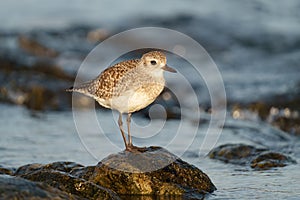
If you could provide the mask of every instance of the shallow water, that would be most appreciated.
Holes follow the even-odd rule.
[[[87,132],[77,134],[74,124],[73,116],[71,112],[65,112],[33,113],[21,107],[4,105],[0,105],[1,112],[0,117],[1,136],[0,145],[1,158],[0,165],[8,167],[16,167],[30,163],[48,163],[56,161],[72,161],[86,165],[94,165],[100,160],[109,154],[121,151],[123,143],[115,121],[113,121],[111,112],[103,111],[97,113],[103,123],[101,123],[101,127],[106,131],[106,135],[95,132],[95,128],[91,127],[85,127]],[[218,190],[211,195],[209,199],[274,199],[274,197],[281,199],[295,199],[299,198],[299,183],[300,177],[299,164],[265,171],[254,170],[248,167],[226,164],[216,160],[212,160],[205,156],[206,151],[199,152],[201,144],[203,140],[205,125],[200,127],[194,140],[192,145],[187,149],[185,143],[171,142],[167,149],[182,157],[185,160],[195,165],[209,175]],[[136,132],[139,128],[143,129],[143,126],[149,126],[149,121],[146,119],[134,117],[133,122],[133,131],[137,137],[141,137],[143,139],[133,138],[136,145],[155,145],[166,146],[166,140],[171,140],[174,136],[174,126],[179,122],[176,120],[166,122],[162,131],[164,134],[165,140],[160,136],[147,135],[147,127],[144,129],[143,136]],[[222,133],[217,144],[242,142],[249,144],[254,144],[254,142],[249,140],[246,136],[252,132],[245,129],[242,134],[236,134],[236,128],[225,128]],[[193,123],[184,122],[181,126],[185,126],[186,134],[177,134],[178,141],[186,141],[189,136],[188,130],[192,130]],[[236,121],[236,127],[243,126],[254,127],[259,129],[262,127],[257,123],[244,121],[240,123]],[[300,162],[299,155],[299,146],[291,147],[297,161]],[[160,128],[161,124],[156,124],[156,122],[152,122],[151,126]],[[227,122],[228,126],[233,122]],[[285,144],[291,144],[291,142],[285,142]],[[280,144],[276,143],[275,145],[271,142],[275,146]],[[83,138],[81,142],[80,137]]]
[[[218,66],[223,78],[228,102],[246,103],[256,101],[265,101],[279,94],[284,100],[298,94],[300,90],[300,72],[299,68],[300,46],[300,29],[299,12],[300,4],[298,0],[274,1],[257,0],[245,3],[238,0],[225,1],[192,1],[188,3],[178,0],[170,2],[151,1],[155,9],[143,2],[135,0],[130,4],[117,1],[118,6],[112,6],[110,1],[99,1],[93,0],[88,3],[83,0],[68,1],[54,0],[41,3],[37,0],[11,1],[0,1],[1,44],[15,45],[16,41],[5,40],[4,33],[29,31],[33,29],[59,29],[76,24],[102,28],[111,32],[144,26],[160,26],[182,31],[198,41],[206,48]],[[221,136],[217,135],[203,145],[208,125],[206,121],[210,116],[202,112],[200,123],[186,112],[187,119],[179,120],[150,120],[133,115],[133,131],[135,144],[142,146],[160,145],[200,168],[209,175],[218,190],[211,195],[209,199],[300,199],[300,177],[299,164],[265,171],[254,170],[246,167],[222,163],[205,156],[213,146],[230,143],[245,143],[268,148],[286,153],[300,163],[300,141],[282,132],[259,120],[257,116],[249,115],[243,120],[235,120],[228,114]],[[98,110],[96,114],[89,110],[83,110],[79,112],[81,120],[74,122],[72,111],[56,112],[32,112],[22,107],[4,104],[0,104],[0,165],[7,167],[17,167],[30,163],[48,163],[58,161],[72,161],[87,165],[94,165],[100,160],[110,154],[123,150],[123,142],[116,123],[116,114],[109,111]],[[171,56],[168,61],[196,87],[201,104],[209,102],[209,96],[205,88],[205,83],[188,70],[188,64]],[[68,57],[69,48],[61,45],[62,39],[55,41],[51,38],[54,46],[67,52],[55,61],[66,70],[74,71],[81,61],[77,58]],[[77,45],[75,47],[85,52],[90,46]],[[99,72],[98,68],[88,72],[88,76],[94,76]],[[169,76],[168,83],[175,84],[177,79]],[[106,53],[115,53],[110,48]],[[69,45],[74,41],[70,38]],[[177,132],[179,126],[182,130]]]

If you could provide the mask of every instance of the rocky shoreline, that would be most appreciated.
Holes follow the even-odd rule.
[[[210,159],[216,159],[222,161],[222,162],[249,167],[249,166],[254,169],[259,170],[267,170],[273,168],[279,167],[283,167],[292,164],[296,164],[297,162],[289,156],[283,154],[279,152],[275,152],[265,148],[257,148],[253,146],[244,144],[227,144],[214,148],[209,154]]]
[[[74,82],[78,68],[85,57],[97,44],[113,33],[95,27],[83,26],[74,26],[65,29],[49,30],[34,30],[27,32],[6,32],[0,33],[0,102],[13,104],[22,105],[33,111],[42,111],[53,110],[57,111],[70,110],[72,106],[72,96],[64,90],[70,87]],[[300,120],[299,99],[300,83],[280,94],[267,93],[258,100],[245,98],[242,101],[236,100],[228,94],[227,101],[230,113],[231,111],[234,118],[243,119],[245,112],[257,114],[259,118],[279,128],[284,131],[296,136],[300,134],[299,121]],[[156,102],[164,106],[167,111],[167,118],[180,119],[180,110],[179,105],[175,97],[166,89]],[[89,106],[89,101],[85,101],[86,97],[82,96],[75,102],[82,107]],[[222,56],[219,51],[215,51],[211,50],[210,53],[215,57],[218,62],[222,61]],[[210,109],[210,102],[201,102],[200,108],[206,111]],[[204,22],[199,19],[181,17],[182,19],[187,20],[191,23]],[[165,23],[172,25],[174,20],[181,20],[176,17]],[[142,110],[142,116],[148,116],[148,109]],[[173,97],[166,100],[163,97],[164,95]],[[199,42],[204,42],[202,38],[198,38]],[[205,87],[200,84],[194,87]],[[207,46],[215,46],[216,44],[210,44]],[[232,66],[236,60],[232,60]],[[150,22],[155,24],[160,22]],[[241,71],[246,70],[241,67]],[[225,78],[225,88],[227,83]],[[238,82],[234,85],[240,85]]]
[[[34,199],[102,199],[129,199],[133,196],[148,197],[151,199],[160,197],[168,197],[186,199],[200,199],[216,190],[216,188],[207,175],[199,169],[194,166],[189,164],[161,147],[149,147],[143,152],[121,152],[117,154],[113,154],[104,159],[95,166],[83,166],[79,164],[71,162],[57,162],[44,165],[42,164],[30,164],[22,166],[17,169],[12,169],[0,168],[0,183],[0,198],[9,199],[19,198]],[[153,168],[157,162],[162,165],[157,165],[157,169]]]
[[[225,124],[224,128],[245,139],[252,145],[239,143],[235,144],[226,143],[215,148],[210,152],[209,157],[227,164],[241,166],[247,170],[267,170],[296,164],[297,144],[293,148],[293,141],[299,141],[300,131],[300,83],[292,85],[283,83],[271,76],[255,80],[255,76],[264,75],[273,70],[278,74],[283,73],[282,69],[290,70],[285,77],[296,74],[297,60],[299,52],[293,42],[289,42],[288,37],[282,41],[283,45],[277,45],[277,36],[269,37],[263,37],[256,35],[258,39],[249,34],[233,35],[229,32],[212,40],[212,35],[222,29],[222,22],[216,27],[211,26],[211,22],[204,19],[196,19],[191,16],[181,16],[162,21],[151,19],[148,23],[171,28],[179,26],[189,33],[208,49],[209,53],[220,63],[220,70],[236,72],[228,75],[236,78],[224,81],[228,96],[228,113],[231,113],[232,122]],[[26,198],[31,199],[154,199],[159,195],[181,199],[200,199],[217,189],[207,175],[200,170],[163,149],[151,147],[147,151],[146,156],[138,156],[122,152],[111,155],[101,162],[94,166],[85,166],[70,162],[58,162],[47,164],[30,164],[14,169],[0,166],[0,198],[7,199]],[[78,26],[59,30],[34,30],[29,32],[7,33],[0,33],[0,102],[17,105],[21,105],[32,111],[61,111],[70,110],[72,105],[72,95],[64,91],[74,83],[77,70],[85,56],[91,51],[96,44],[109,36],[109,32],[93,27]],[[161,96],[155,103],[161,103],[165,108],[169,119],[180,119],[180,110],[176,101],[172,98],[166,102]],[[156,171],[155,160],[148,159],[151,154],[157,160],[173,160],[169,164]],[[200,106],[204,113],[210,115],[209,102],[202,102]],[[287,87],[285,91],[279,90],[273,93],[268,90],[270,84],[272,88],[281,87]],[[135,164],[141,163],[134,159],[142,159],[151,170]],[[247,91],[256,91],[260,85],[259,95],[246,94]],[[258,124],[263,124],[263,128],[274,128],[266,134]],[[144,109],[141,116],[148,117],[148,110]],[[237,121],[245,121],[250,123],[241,126]],[[256,70],[259,71],[251,77],[247,74]],[[236,91],[240,99],[231,98]],[[204,24],[206,29],[202,30],[198,24]],[[86,106],[84,100],[77,103]],[[240,72],[248,75],[239,77]],[[147,20],[139,23],[147,24]],[[171,94],[166,88],[165,93]],[[300,40],[295,36],[294,41]],[[252,122],[257,126],[250,126]],[[206,124],[205,119],[200,121]],[[117,170],[121,167],[126,170]],[[238,54],[243,51],[243,55]]]
[[[186,199],[202,199],[217,189],[208,176],[198,168],[184,161],[164,148],[151,146],[140,151],[130,152],[124,151],[110,155],[94,166],[84,166],[78,163],[61,161],[47,164],[29,164],[16,168],[6,168],[0,165],[0,198],[7,199],[76,199],[155,199],[159,198]],[[267,170],[278,167],[282,167],[297,163],[294,159],[279,152],[275,152],[265,148],[257,148],[251,145],[239,144],[226,144],[214,148],[209,154],[209,158],[219,160],[223,162],[241,166],[245,166],[245,170],[251,168],[255,170]]]

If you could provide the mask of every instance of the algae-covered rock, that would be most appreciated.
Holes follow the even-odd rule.
[[[39,42],[33,37],[29,38],[31,37],[28,35],[20,35],[18,38],[18,42],[20,47],[27,52],[33,55],[37,56],[54,57],[58,56],[58,52],[57,52],[53,49],[49,48],[45,46]]]
[[[63,172],[69,172],[75,168],[79,168],[84,166],[74,162],[53,162],[55,163],[45,164],[46,165],[36,163],[24,165],[24,166],[19,167],[16,171],[14,175],[23,175],[27,174],[40,170],[55,170]]]
[[[266,149],[259,149],[254,147],[254,146],[242,144],[225,144],[217,147],[210,151],[209,156],[211,159],[215,159],[220,160],[226,163],[229,163],[241,165],[245,165],[249,163],[251,159],[252,158],[253,158],[261,152],[266,151]]]
[[[42,183],[49,187],[69,195],[66,199],[78,198],[83,199],[121,199],[154,199],[162,199],[172,197],[172,199],[202,199],[208,193],[213,192],[216,188],[207,175],[194,166],[189,164],[173,154],[160,147],[140,148],[136,147],[129,151],[125,151],[111,155],[104,159],[95,166],[89,166],[85,167],[79,164],[72,162],[56,162],[48,164],[30,164],[19,167],[13,174],[22,180],[26,179],[32,181]]]
[[[53,163],[44,165],[40,164],[31,164],[23,166],[18,169],[15,174],[16,175],[29,180],[37,182],[41,182],[45,183],[50,186],[54,187],[60,190],[79,197],[87,199],[120,199],[114,192],[110,190],[90,182],[84,179],[73,176],[68,173],[72,170],[83,166],[76,163],[70,162],[57,162]]]
[[[13,168],[7,168],[0,165],[0,175],[3,174],[10,175],[14,174],[15,169]]]
[[[53,200],[51,199],[59,200],[68,199],[73,200],[77,200],[82,199],[74,195],[72,195],[52,187],[46,184],[41,183],[37,183],[17,177],[10,176],[6,175],[0,175],[0,199],[4,199],[6,200],[11,199],[15,199],[38,200]]]
[[[111,155],[99,162],[89,180],[97,184],[110,189],[121,195],[186,195],[199,194],[203,195],[207,193],[213,192],[216,188],[207,175],[194,166],[189,164],[161,147],[151,147],[147,148],[143,148],[142,151],[138,151],[130,152],[126,151]]]
[[[290,157],[279,153],[273,152],[267,152],[262,154],[261,154],[251,161],[251,167],[254,168],[263,170],[265,169],[269,169],[275,167],[283,167],[289,164],[294,164],[297,162],[291,158]]]
[[[241,144],[226,144],[215,148],[209,153],[209,158],[220,160],[226,163],[236,164],[249,166],[256,169],[264,170],[269,169],[275,167],[283,167],[289,164],[294,164],[297,162],[290,157],[277,152],[271,152],[267,149],[257,148],[253,146],[249,145]]]
[[[292,134],[290,135],[300,136],[300,117],[298,117],[298,116],[294,118],[290,117],[278,116],[280,117],[275,117],[271,122],[271,124],[280,129],[286,132]]]

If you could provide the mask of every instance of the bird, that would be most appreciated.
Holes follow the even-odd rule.
[[[133,146],[130,130],[131,114],[149,106],[158,97],[165,87],[164,71],[168,71],[174,73],[178,72],[167,65],[167,59],[165,54],[161,51],[150,51],[142,55],[140,59],[125,60],[109,67],[100,73],[96,78],[76,86],[71,87],[66,91],[80,93],[93,98],[95,100],[102,106],[119,112],[118,124],[125,146],[125,150],[131,151],[139,147]],[[128,139],[126,139],[122,118],[123,114],[127,114],[127,131]]]

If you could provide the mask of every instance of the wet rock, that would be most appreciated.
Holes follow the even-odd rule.
[[[107,30],[99,28],[98,29],[90,30],[87,34],[87,40],[94,43],[102,41],[108,37],[109,36],[109,32],[108,34]]]
[[[19,167],[14,174],[16,176],[18,176],[31,173],[40,169],[44,166],[44,165],[37,163],[32,163],[34,164],[29,164]]]
[[[274,107],[272,107],[270,111],[270,114],[267,120],[268,120],[268,122],[279,129],[284,131],[292,135],[296,136],[300,136],[300,110],[292,110],[288,108],[283,109],[279,109]]]
[[[52,187],[46,184],[41,183],[37,183],[17,177],[10,176],[6,175],[0,175],[0,199],[17,199],[40,200],[48,200],[55,199],[60,200],[67,199],[76,200],[83,199],[67,193]]]
[[[32,38],[29,36],[24,35],[20,35],[18,39],[19,44],[21,48],[25,50],[27,52],[33,55],[38,56],[54,57],[58,56],[58,52],[57,52],[54,50],[45,46],[33,38]]]
[[[45,170],[38,170],[27,174],[21,175],[21,177],[32,181],[45,183],[62,191],[64,191],[70,194],[89,199],[119,199],[117,195],[112,191],[110,190],[90,182],[83,179],[77,178],[70,175],[69,174],[58,171],[53,170],[49,170],[43,169]]]
[[[292,134],[290,135],[300,136],[300,118],[291,118],[283,117],[279,117],[277,118],[271,122],[271,124],[280,129],[286,132]]]
[[[263,149],[254,147],[250,145],[240,144],[227,144],[214,148],[209,154],[209,158],[220,160],[226,163],[241,165],[251,166],[252,168],[266,170],[275,167],[283,167],[289,164],[293,164],[297,163],[290,157],[277,152],[271,152],[267,149]]]
[[[257,102],[253,102],[248,104],[235,104],[231,106],[232,114],[233,119],[248,119],[256,121],[262,120],[291,135],[298,136],[300,135],[300,98],[299,94],[300,89],[294,89],[297,91],[287,96],[281,95],[277,95],[269,97]]]
[[[213,192],[216,188],[211,181],[208,176],[199,169],[194,166],[187,163],[182,160],[161,147],[151,147],[147,148],[143,148],[142,151],[130,152],[126,151],[111,155],[99,162],[89,180],[92,182],[107,188],[111,189],[120,195],[179,195],[183,196],[188,194],[191,195],[200,195],[203,199],[203,195]]]
[[[226,163],[230,163],[234,164],[243,165],[249,164],[251,158],[255,157],[257,155],[261,152],[266,151],[266,149],[258,149],[250,145],[240,144],[227,144],[214,148],[209,154],[210,159],[215,159],[220,160]]]
[[[71,96],[63,90],[73,83],[74,77],[71,76],[65,73],[57,66],[50,63],[44,63],[42,62],[36,63],[30,66],[15,66],[19,64],[17,64],[13,61],[7,60],[6,58],[7,66],[0,65],[0,101],[14,104],[23,105],[33,110],[59,110],[66,109],[71,103]],[[0,60],[1,63],[1,57]]]
[[[257,169],[266,170],[264,169],[269,169],[275,167],[283,167],[289,164],[296,164],[296,161],[289,157],[279,153],[273,152],[267,152],[259,155],[251,161],[251,167]]]
[[[117,195],[112,191],[110,190],[90,182],[84,179],[69,174],[69,172],[75,169],[84,167],[82,165],[72,162],[56,162],[44,165],[40,164],[30,164],[22,166],[18,168],[14,175],[33,181],[38,182],[42,182],[47,184],[60,190],[79,197],[90,199],[119,199]]]
[[[55,163],[45,164],[46,165],[36,163],[32,164],[29,164],[19,167],[14,174],[14,175],[18,176],[27,174],[40,170],[54,170],[63,172],[67,172],[67,173],[76,168],[80,168],[84,166],[74,162],[53,162]]]
[[[89,166],[85,167],[79,167],[75,168],[70,171],[70,174],[76,177],[81,178],[86,180],[90,179],[89,178],[94,172],[96,166]]]
[[[249,110],[253,112],[258,113],[258,117],[259,115],[262,119],[266,119],[268,117],[271,106],[269,104],[262,102],[255,102],[250,104],[249,103],[248,109],[249,107]]]
[[[0,165],[0,175],[3,174],[10,175],[14,174],[15,170],[14,168],[7,168]]]
[[[139,148],[137,147],[130,152],[126,151],[111,155],[104,159],[95,166],[91,166],[85,167],[79,164],[72,162],[56,162],[44,165],[42,164],[30,164],[19,167],[13,175],[19,177],[32,181],[43,183],[65,192],[72,196],[87,199],[119,199],[119,195],[122,199],[126,199],[134,195],[142,195],[151,199],[155,197],[169,197],[171,196],[182,199],[202,199],[207,194],[212,192],[217,189],[206,174],[196,167],[185,162],[173,154],[160,147]]]
[[[95,45],[87,41],[86,36],[88,32],[91,28],[83,27],[79,27],[68,28],[61,30],[34,30],[24,33],[6,34],[1,38],[0,49],[0,102],[12,103],[13,104],[24,105],[32,110],[65,110],[71,107],[71,95],[66,93],[65,89],[69,87],[73,84],[77,70],[81,62],[88,53]]]

